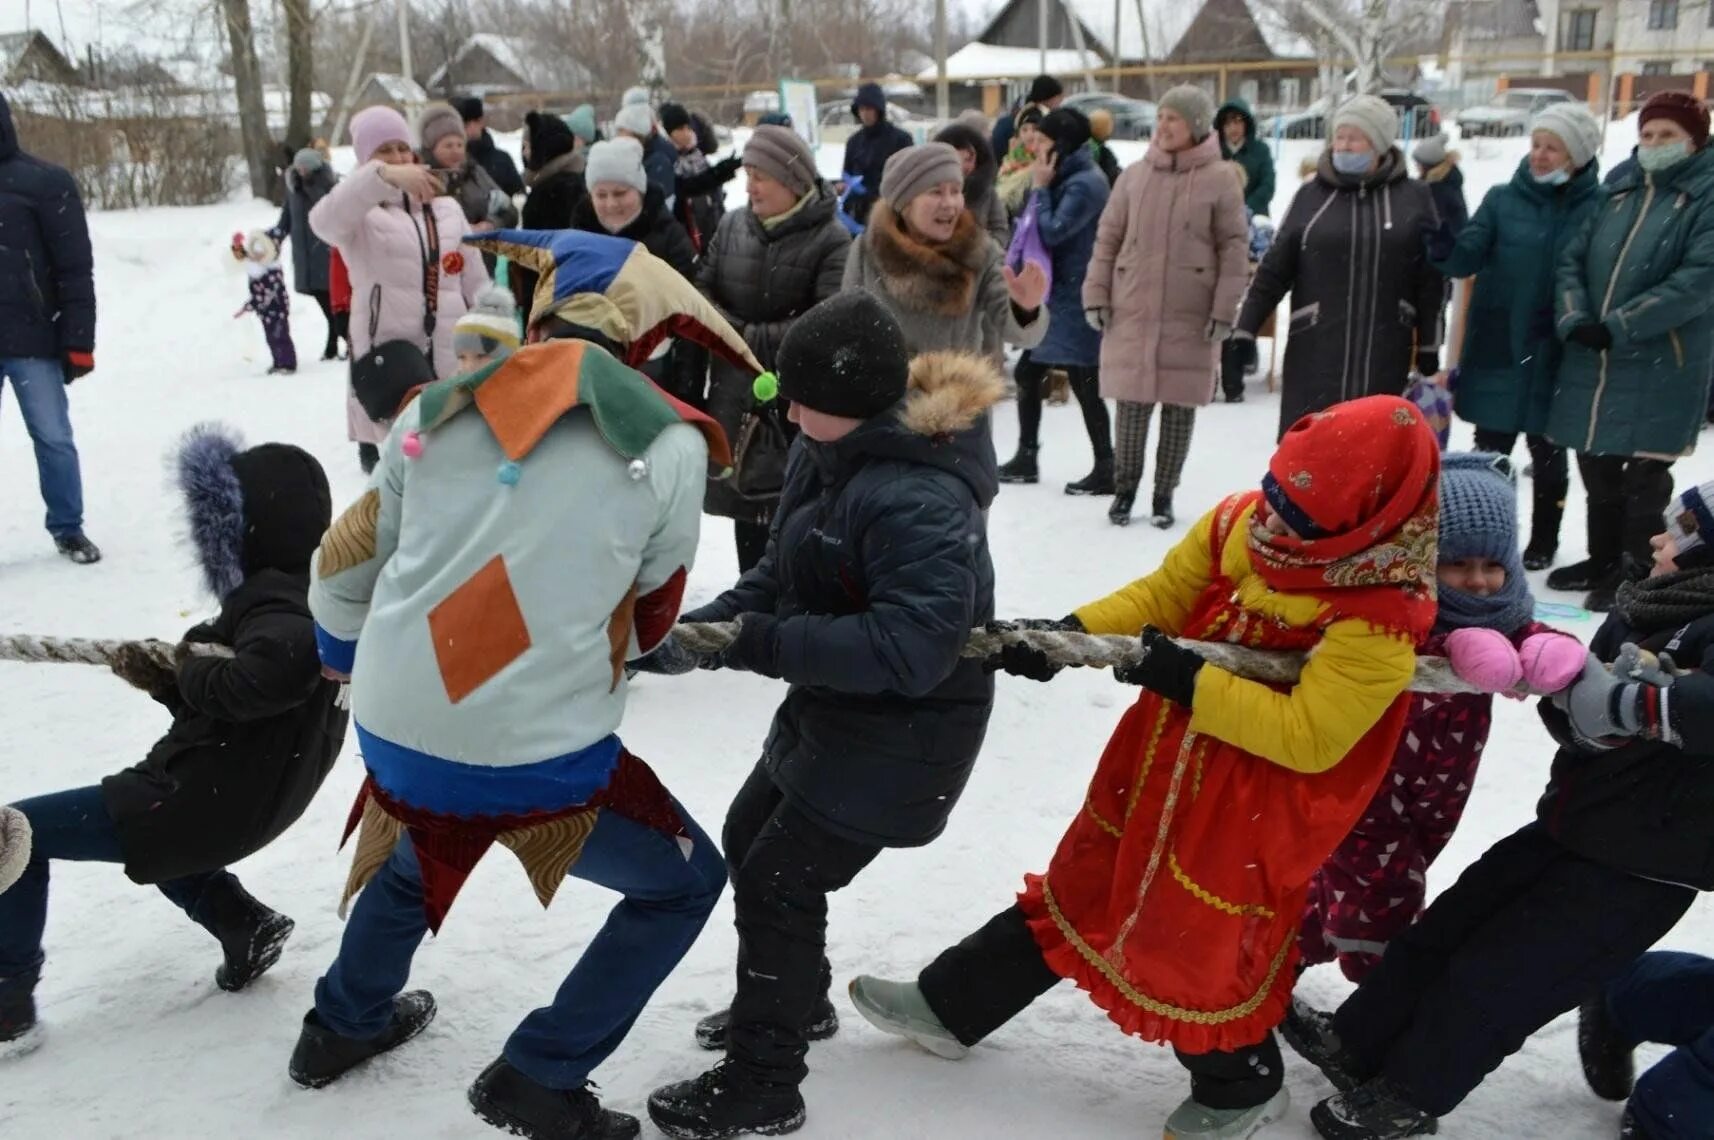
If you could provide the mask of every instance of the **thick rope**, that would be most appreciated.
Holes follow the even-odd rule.
[[[0,660],[42,663],[65,663],[110,666],[115,662],[121,649],[128,645],[144,648],[154,662],[168,669],[174,669],[176,644],[155,639],[132,641],[107,639],[54,638],[23,634],[0,634]],[[235,653],[230,647],[207,643],[192,643],[187,647],[191,656],[231,658]],[[342,683],[335,704],[342,709],[349,709],[349,685]]]

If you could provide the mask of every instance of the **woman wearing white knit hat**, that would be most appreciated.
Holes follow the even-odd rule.
[[[1234,334],[1251,339],[1289,292],[1292,311],[1283,371],[1280,432],[1304,415],[1359,396],[1403,393],[1413,370],[1429,377],[1439,372],[1443,278],[1429,265],[1421,234],[1437,227],[1438,217],[1428,186],[1409,179],[1406,158],[1396,145],[1399,122],[1396,110],[1377,96],[1361,95],[1342,105],[1332,118],[1333,137],[1320,159],[1315,177],[1298,190],[1270,250],[1254,277]]]

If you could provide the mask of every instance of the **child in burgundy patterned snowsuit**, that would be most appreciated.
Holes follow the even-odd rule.
[[[1359,982],[1378,962],[1389,941],[1416,920],[1425,905],[1427,869],[1446,846],[1462,815],[1491,726],[1492,693],[1516,691],[1520,682],[1533,693],[1555,693],[1577,680],[1586,656],[1577,640],[1533,621],[1534,602],[1518,554],[1515,477],[1508,460],[1488,452],[1444,455],[1440,485],[1439,612],[1434,631],[1418,650],[1421,655],[1448,657],[1459,677],[1484,689],[1479,693],[1422,693],[1415,695],[1397,751],[1362,820],[1313,879],[1299,939],[1303,968],[1337,959],[1346,978]]]
[[[295,372],[297,363],[289,326],[289,296],[279,260],[278,239],[268,231],[254,230],[247,235],[234,233],[231,248],[234,257],[243,262],[248,277],[249,301],[238,313],[254,312],[261,321],[272,358],[271,374],[290,374]]]

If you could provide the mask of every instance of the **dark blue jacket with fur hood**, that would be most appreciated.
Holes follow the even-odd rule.
[[[234,437],[206,425],[190,432],[177,456],[177,473],[206,584],[222,603],[218,616],[185,632],[184,641],[229,646],[233,657],[189,657],[178,670],[176,686],[153,695],[174,714],[171,726],[142,763],[103,780],[104,802],[116,826],[129,877],[143,884],[219,869],[264,847],[300,817],[328,774],[343,744],[348,715],[336,706],[338,684],[322,678],[307,596],[311,557],[332,517],[329,486],[317,460],[297,447],[272,442],[243,451]]]

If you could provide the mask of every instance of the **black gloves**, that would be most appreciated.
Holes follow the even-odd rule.
[[[1443,219],[1437,222],[1423,221],[1420,231],[1427,259],[1432,262],[1444,261],[1450,257],[1455,249],[1456,242],[1450,224]]]
[[[713,167],[723,183],[736,177],[742,166],[742,155],[734,154]]]
[[[1197,653],[1179,646],[1168,635],[1150,625],[1144,629],[1140,639],[1141,655],[1138,659],[1115,667],[1114,677],[1123,683],[1141,686],[1188,708],[1193,704],[1197,674],[1205,662]]]
[[[1245,373],[1253,372],[1259,367],[1257,342],[1254,338],[1235,334],[1226,344],[1226,351],[1232,354],[1234,364]]]
[[[1612,334],[1605,324],[1591,321],[1579,325],[1570,330],[1566,337],[1568,341],[1597,352],[1609,350],[1615,341]]]
[[[1050,681],[1065,667],[1052,662],[1044,651],[1027,645],[1010,643],[1003,646],[999,653],[985,660],[984,667],[988,672],[999,671],[1041,682]],[[1084,632],[1086,627],[1074,615],[1059,619],[1020,619],[1013,621],[991,621],[984,627],[988,633],[999,634],[1027,630],[1056,630]]]
[[[1424,349],[1417,351],[1415,359],[1415,369],[1418,374],[1425,377],[1432,377],[1440,371],[1440,360],[1438,350]]]

